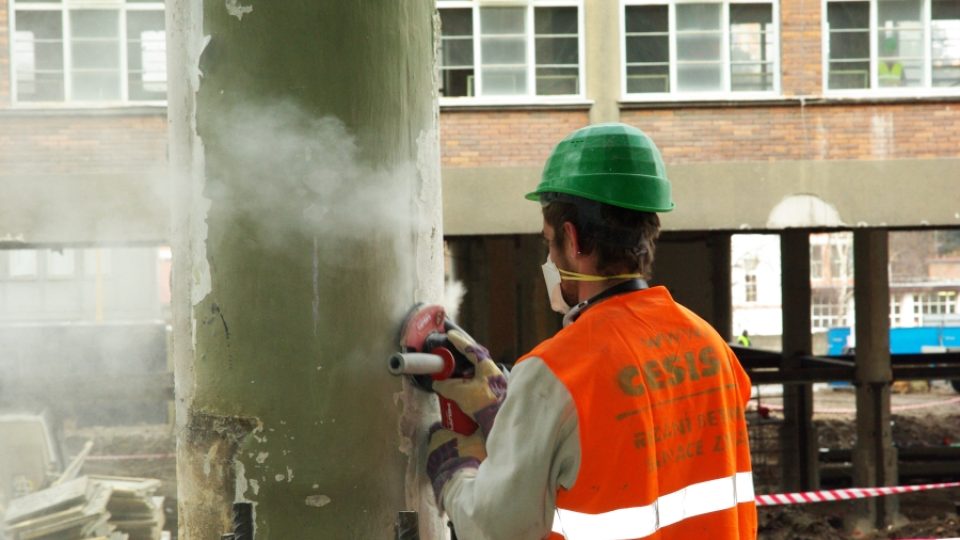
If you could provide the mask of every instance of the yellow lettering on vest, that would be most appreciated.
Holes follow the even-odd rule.
[[[702,368],[700,372],[701,376],[706,377],[712,376],[718,374],[719,361],[712,346],[707,346],[700,350],[699,357],[700,363]]]
[[[639,371],[637,367],[632,365],[629,365],[620,370],[618,377],[618,384],[623,392],[628,395],[637,396],[642,396],[645,392],[645,386],[640,382],[636,380],[639,375]]]
[[[663,370],[657,361],[650,360],[644,363],[643,368],[644,379],[645,379],[647,385],[656,389],[661,389],[665,387],[664,379],[665,377]]]
[[[674,386],[683,382],[684,380],[684,370],[682,366],[676,364],[681,360],[675,355],[664,358],[664,366],[667,372],[673,376],[669,381],[670,385]]]

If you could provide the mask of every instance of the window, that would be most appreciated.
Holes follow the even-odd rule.
[[[713,93],[772,93],[778,90],[778,43],[776,27],[776,4],[771,2],[733,2],[729,1],[704,3],[656,2],[635,3],[631,0],[624,9],[624,90],[627,95],[673,95]]]
[[[28,249],[8,250],[8,275],[12,278],[29,278],[36,277],[38,269],[37,256],[37,251]]]
[[[847,326],[847,309],[845,303],[838,299],[837,290],[829,290],[814,291],[811,300],[811,326],[813,331],[824,330],[831,328]]]
[[[166,62],[163,2],[140,0],[16,0],[13,7],[13,55],[16,100],[21,103],[42,102],[90,102],[163,101],[166,97]]]
[[[938,89],[942,91],[960,90],[960,0],[839,0],[827,2],[825,51],[827,59],[826,84],[829,90],[851,90],[882,89],[897,91],[904,89]]]
[[[480,6],[474,1],[439,0],[441,21],[441,95],[445,97],[479,97],[508,98],[540,96],[582,96],[582,83],[579,2],[567,1],[544,2],[532,0],[511,5]]]
[[[73,276],[75,272],[75,251],[71,249],[64,249],[60,250],[47,250],[46,272],[48,277],[57,278],[68,278]]]
[[[745,275],[745,302],[757,302],[757,278],[756,274],[749,273]]]
[[[824,256],[823,258],[824,246],[821,244],[811,244],[810,249],[810,265],[811,279],[816,280],[822,279],[824,276],[823,268]]]

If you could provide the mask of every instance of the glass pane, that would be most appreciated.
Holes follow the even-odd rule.
[[[514,95],[527,93],[526,66],[526,27],[525,22],[526,8],[480,8],[481,24],[481,43],[482,81],[481,95]]]
[[[829,88],[834,89],[865,89],[870,87],[869,72],[869,61],[843,61],[835,62],[831,61],[829,64],[828,83]]]
[[[440,93],[444,96],[453,97],[474,96],[474,68],[468,69],[443,69],[441,72],[441,84]]]
[[[773,63],[769,60],[776,56],[775,44],[773,35],[774,29],[772,23],[772,6],[768,4],[730,4],[730,29],[731,91],[768,91],[773,89]]]
[[[166,60],[164,22],[164,14],[158,11],[137,11],[127,13],[128,55],[128,90],[130,100],[163,100],[166,96]]]
[[[537,95],[567,95],[579,93],[579,79],[578,68],[537,68],[536,73],[536,91]]]
[[[772,6],[769,4],[730,4],[730,21],[731,25],[746,24],[750,24],[759,26],[772,23]]]
[[[869,26],[869,2],[833,2],[828,5],[828,23],[830,31],[841,29],[867,29]]]
[[[37,250],[10,250],[8,253],[8,271],[10,277],[31,277],[37,274]]]
[[[721,4],[680,4],[676,5],[677,31],[693,30],[698,31],[719,31],[721,19]]]
[[[722,90],[722,64],[688,64],[678,63],[677,70],[677,90],[684,92],[715,91]]]
[[[17,11],[16,16],[16,29],[13,35],[12,59],[16,78],[17,96],[18,101],[60,101],[64,100],[63,76],[62,20],[60,11]]]
[[[573,7],[551,7],[549,8],[536,8],[534,12],[534,21],[536,34],[570,34],[574,35],[578,34],[578,29],[577,8]]]
[[[920,0],[883,0],[878,3],[878,19],[879,25],[877,34],[878,66],[878,79],[880,87],[919,86],[923,84],[923,60],[925,56],[923,34],[923,25],[921,21],[922,4]]]
[[[442,39],[441,45],[442,65],[445,67],[461,66],[473,67],[473,39]]]
[[[664,62],[669,62],[669,37],[665,35],[663,36],[631,36],[626,38],[626,54],[628,63]]]
[[[472,9],[439,9],[441,20],[442,36],[473,36],[472,21]]]
[[[72,38],[75,40],[79,38],[115,38],[119,37],[119,13],[116,11],[98,10],[76,10],[70,12],[71,30]]]
[[[74,41],[71,48],[73,69],[117,69],[120,61],[120,53],[117,42],[103,42],[99,41],[89,42],[80,42]]]
[[[650,93],[669,92],[669,67],[666,63],[662,65],[646,66],[627,66],[627,93]]]
[[[481,41],[481,50],[482,60],[484,65],[497,64],[508,64],[521,65],[525,64],[526,56],[526,42],[524,39],[506,38],[483,38]]]
[[[742,64],[731,64],[731,89],[734,91],[768,91],[773,89],[774,72],[772,63],[742,63]]]
[[[83,101],[93,101],[116,100],[120,99],[120,75],[118,71],[112,72],[76,72],[72,73],[73,99]]]
[[[932,80],[933,86],[960,88],[960,0],[933,0],[931,7],[932,22],[931,20]]]
[[[537,64],[563,64],[578,65],[578,40],[575,36],[571,38],[537,38],[535,41],[535,55]]]
[[[482,95],[522,95],[527,93],[526,74],[526,69],[517,69],[485,68],[482,73],[483,77],[482,90]]]
[[[508,34],[522,34],[526,32],[525,19],[526,9],[522,7],[499,7],[495,8],[480,8],[480,22],[481,32],[483,35]]]
[[[47,250],[47,265],[46,272],[48,276],[55,277],[65,277],[72,276],[75,272],[75,251],[71,249],[64,249],[59,251],[55,250]]]
[[[870,87],[869,4],[865,2],[837,2],[828,4],[829,49],[828,88],[833,89],[864,89]]]
[[[721,43],[722,35],[719,33],[711,33],[707,34],[678,34],[677,39],[677,56],[678,62],[694,60],[701,61],[720,61],[721,57]]]
[[[625,11],[626,19],[626,32],[632,32],[648,33],[651,32],[668,32],[668,6],[664,5],[652,5],[650,6],[627,6]]]

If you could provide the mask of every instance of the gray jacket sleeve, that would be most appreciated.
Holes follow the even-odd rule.
[[[539,358],[530,358],[517,366],[510,375],[507,395],[486,443],[487,458],[478,469],[470,469],[459,472],[445,486],[442,495],[443,504],[454,525],[459,540],[542,539],[550,533],[554,515],[556,490],[560,487],[571,488],[576,480],[580,462],[579,436],[576,409],[566,388]]]

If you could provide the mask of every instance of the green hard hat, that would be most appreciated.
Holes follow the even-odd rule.
[[[525,195],[528,200],[541,200],[541,194],[556,193],[572,195],[616,206],[644,212],[669,212],[675,207],[671,194],[671,188],[660,153],[652,140],[639,129],[620,123],[608,123],[589,126],[573,132],[558,144],[546,162],[540,182],[535,191]]]

